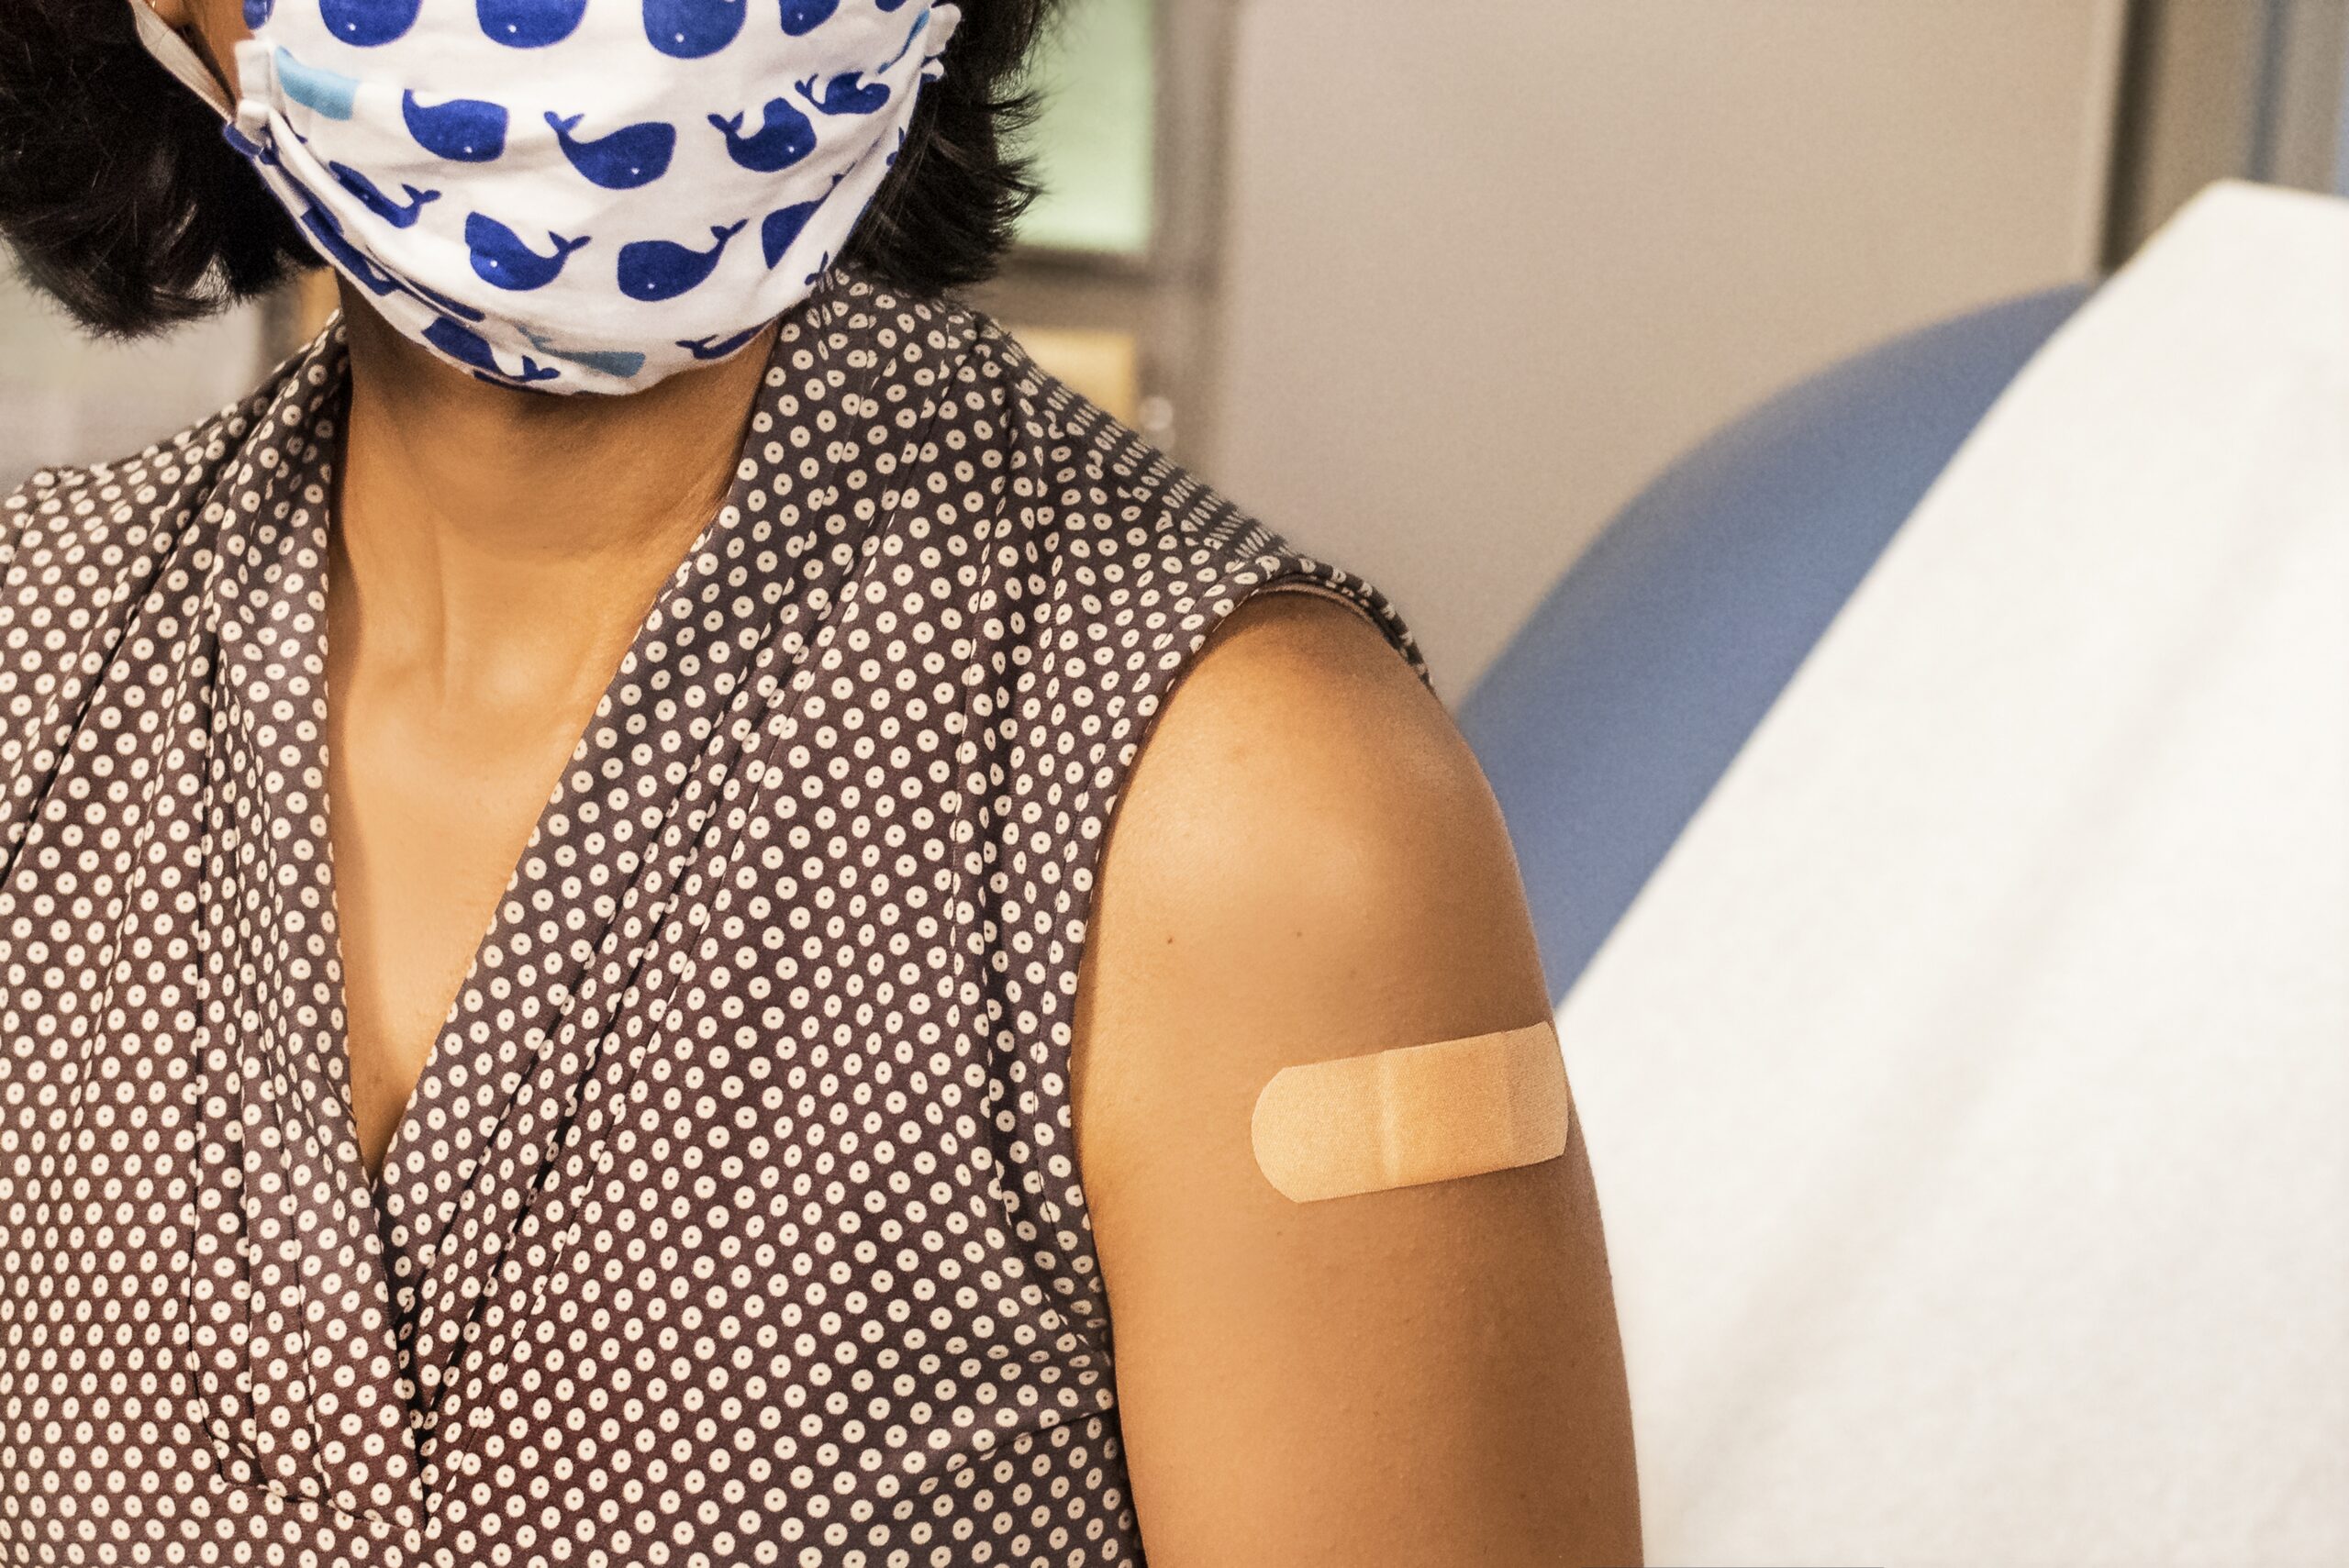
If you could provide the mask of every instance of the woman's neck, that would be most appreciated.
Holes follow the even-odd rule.
[[[364,642],[366,662],[468,706],[533,707],[600,692],[658,591],[727,495],[773,333],[729,359],[626,396],[554,396],[489,384],[443,364],[392,328],[344,286],[352,385],[336,514],[334,634]]]

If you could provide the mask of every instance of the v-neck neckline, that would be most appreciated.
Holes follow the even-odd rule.
[[[696,563],[740,506],[743,485],[739,449],[727,495],[703,521],[655,591],[575,736],[503,883],[487,921],[476,938],[378,1163],[370,1171],[362,1154],[357,1167],[381,1226],[389,1229],[398,1170],[416,1135],[412,1128],[420,1107],[448,1070],[451,1031],[464,1016],[467,991],[483,969],[484,957],[499,951],[518,917],[511,911],[517,895],[528,893],[534,850],[546,839],[548,825],[577,795],[573,778],[606,749],[594,743],[598,720],[614,711],[615,697],[674,597],[689,584]],[[330,777],[332,687],[322,673],[323,695],[317,755],[320,778],[317,856],[321,884],[332,919],[328,927],[329,957],[324,983],[331,996],[329,1050],[341,1064],[346,1131],[351,1150],[358,1151],[358,1126],[351,1094],[354,1073],[350,1043],[346,958],[330,791],[323,781]],[[340,527],[341,482],[346,465],[350,384],[346,350],[331,406],[338,418],[338,439],[328,458],[328,498],[320,550],[331,550],[330,531]],[[333,597],[330,572],[322,572],[314,652],[321,672],[329,670]],[[765,395],[763,376],[744,416],[745,429]]]
[[[453,1204],[441,1204],[438,1215],[421,1215],[409,1207],[411,1177],[404,1172],[426,1128],[432,1105],[468,1051],[462,1031],[480,1007],[479,977],[501,961],[550,869],[537,857],[552,824],[576,806],[581,775],[593,776],[627,744],[611,719],[645,704],[629,694],[632,674],[648,665],[648,645],[660,639],[701,584],[712,550],[742,517],[751,479],[741,453],[752,438],[751,426],[773,395],[763,374],[748,408],[728,491],[665,576],[584,721],[503,884],[488,921],[475,941],[375,1172],[359,1159],[355,1169],[376,1217],[384,1241],[394,1324],[400,1332],[404,1365],[413,1350],[419,1313],[400,1304],[399,1266],[429,1267],[434,1248],[420,1258],[400,1240],[408,1225],[427,1219],[432,1235],[445,1235]],[[335,1003],[331,1049],[341,1065],[349,1151],[357,1158],[356,1125],[349,1096],[351,1067],[340,910],[334,922],[329,984]],[[769,350],[768,369],[796,332],[821,328],[831,302],[823,289],[784,321]],[[330,826],[317,851],[330,908],[336,888]],[[464,1190],[486,1150],[485,1140],[461,1167],[455,1189]],[[316,654],[324,668],[328,617],[321,610]],[[419,1386],[419,1422],[429,1427],[431,1388]],[[322,716],[319,759],[322,778],[328,762]],[[664,791],[662,804],[674,809],[676,791]],[[339,495],[341,448],[333,458]],[[719,689],[721,698],[736,695],[729,684]],[[349,398],[347,360],[342,399]]]
[[[451,1029],[463,1013],[467,989],[516,921],[510,908],[518,893],[526,893],[533,851],[546,839],[548,826],[576,795],[575,775],[599,755],[594,740],[598,719],[614,711],[617,693],[659,626],[665,607],[689,584],[695,564],[719,536],[730,514],[740,515],[746,482],[740,448],[769,394],[763,373],[743,413],[744,435],[729,462],[729,487],[663,574],[576,732],[543,798],[434,1028],[432,1039],[377,1163],[370,1170],[362,1152],[359,1168],[380,1220],[384,1224],[399,1163],[414,1137],[411,1124],[434,1079]],[[358,1128],[351,1091],[356,1076],[351,1051],[348,972],[331,787],[321,784],[317,862],[331,918],[326,983],[332,998],[332,1051],[341,1062],[351,1144],[358,1149]],[[341,517],[341,484],[346,470],[351,387],[346,350],[339,375],[340,385],[327,403],[338,419],[338,436],[328,457],[325,536],[319,548],[330,553]],[[331,569],[322,572],[315,651],[324,689],[318,754],[322,779],[330,779],[332,719],[336,696],[330,677],[334,595]],[[773,351],[789,334],[778,329],[765,366],[772,368]]]
[[[612,749],[595,742],[598,722],[626,705],[618,700],[633,668],[643,663],[647,644],[660,635],[664,619],[695,584],[696,567],[734,520],[745,515],[748,493],[753,483],[744,452],[753,437],[752,426],[772,397],[770,381],[783,349],[797,336],[828,325],[840,276],[833,272],[796,310],[782,318],[746,413],[728,489],[663,578],[573,740],[501,888],[488,921],[477,937],[377,1167],[370,1172],[362,1158],[358,1169],[380,1215],[384,1215],[398,1169],[417,1135],[414,1128],[420,1105],[446,1069],[451,1032],[464,1015],[467,991],[517,922],[515,895],[529,892],[532,853],[545,840],[550,823],[562,814],[579,793],[574,780]],[[326,828],[317,848],[329,908],[334,909],[328,984],[334,999],[333,1040],[342,1063],[351,1146],[357,1148],[356,1117],[349,1106],[350,1064],[346,966],[334,862],[331,810],[322,787],[320,816]],[[347,349],[339,360],[333,407],[343,419],[334,450],[325,528],[338,527],[350,389]],[[322,584],[315,651],[322,670],[327,666],[332,595]],[[330,761],[322,714],[318,757],[322,776]]]
[[[198,1315],[238,1322],[246,1371],[226,1360],[204,1367],[217,1436],[236,1438],[263,1475],[396,1530],[421,1527],[440,1404],[512,1237],[557,1157],[582,1094],[626,1022],[630,1050],[672,976],[649,965],[669,931],[681,881],[744,747],[759,743],[760,719],[820,637],[834,588],[827,568],[886,520],[871,495],[842,508],[835,410],[879,416],[866,394],[881,355],[841,328],[860,306],[830,277],[778,330],[751,409],[729,491],[663,584],[591,714],[507,878],[375,1172],[361,1157],[351,1098],[346,1004],[326,795],[326,556],[341,445],[310,428],[306,458],[238,475],[221,549],[221,681],[215,711],[216,780],[244,781],[252,814],[220,822],[208,973],[218,1032],[205,1060],[230,1119],[203,1143],[207,1157],[206,1254],[243,1260],[241,1288],[216,1267],[189,1285]],[[348,351],[338,327],[280,393],[261,432],[342,418],[348,408]],[[610,873],[593,899],[568,894],[549,844],[564,843],[608,804]],[[265,927],[306,933],[301,951],[277,934],[235,949],[226,909],[260,907]],[[357,1407],[399,1418],[390,1449],[331,1412]],[[691,665],[709,700],[687,713],[670,699]],[[810,419],[793,423],[810,375],[829,383]],[[752,567],[774,580],[751,590]]]

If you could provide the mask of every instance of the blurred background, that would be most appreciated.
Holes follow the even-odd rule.
[[[1552,582],[1669,460],[1742,409],[1858,349],[1981,304],[2100,274],[2210,180],[2229,175],[2326,191],[2342,187],[2349,6],[2341,0],[1475,0],[1444,8],[1379,0],[1072,0],[1056,47],[1040,66],[1052,106],[1036,136],[1049,193],[1029,216],[1019,259],[979,299],[1056,370],[1300,545],[1366,573],[1402,605],[1448,696],[1468,692]],[[0,477],[127,452],[238,395],[303,335],[315,310],[279,301],[153,344],[92,346],[13,282],[0,296]]]

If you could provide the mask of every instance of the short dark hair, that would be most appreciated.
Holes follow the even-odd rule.
[[[264,292],[319,260],[257,174],[222,138],[216,115],[145,53],[126,0],[0,0],[0,227],[30,282],[57,299],[89,329],[116,337],[148,334]],[[930,295],[991,276],[1034,189],[1027,162],[1013,145],[1035,111],[1021,69],[1057,0],[959,0],[963,17],[946,52],[943,78],[925,85],[902,150],[840,260],[900,289]]]

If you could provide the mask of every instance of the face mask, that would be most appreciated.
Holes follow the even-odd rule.
[[[813,291],[894,162],[923,82],[935,79],[959,10],[930,0],[243,0],[253,38],[237,47],[239,98],[231,106],[194,50],[137,0],[129,0],[149,51],[230,121],[226,131],[330,264],[362,289],[385,320],[448,362],[490,382],[557,393],[627,393],[738,350]]]

